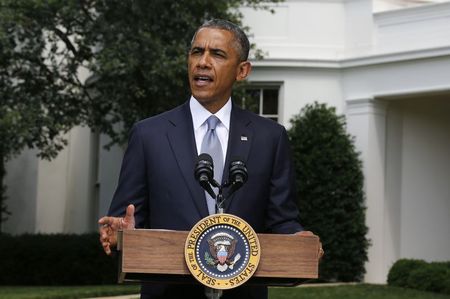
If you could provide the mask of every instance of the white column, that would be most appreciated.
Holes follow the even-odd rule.
[[[92,170],[90,166],[92,162],[90,142],[91,132],[89,128],[83,127],[75,127],[64,136],[68,141],[68,146],[58,153],[57,157],[50,161],[42,160],[38,161],[37,191],[36,194],[36,218],[35,233],[83,233],[96,230],[97,226],[94,222],[92,212],[94,204],[91,195],[93,187],[94,181],[91,174]]]
[[[365,180],[366,206],[367,206],[366,217],[366,223],[369,229],[368,236],[371,242],[368,252],[368,261],[366,264],[366,270],[365,281],[372,283],[386,283],[387,274],[384,262],[384,229],[385,195],[385,174],[386,142],[386,104],[381,101],[369,98],[365,99],[347,100],[347,129],[350,134],[355,137],[355,144],[357,149],[361,154],[361,158],[363,162],[363,169]]]
[[[6,163],[6,174],[5,183],[7,187],[6,191],[7,196],[6,205],[11,214],[3,224],[2,228],[3,232],[14,234],[31,233],[35,233],[36,217],[36,197],[37,189],[38,161],[36,157],[37,149],[26,149],[19,155]]]
[[[107,136],[101,133],[99,142],[98,173],[97,184],[98,182],[98,202],[97,219],[106,215],[112,200],[117,185],[124,153],[125,147],[115,145],[108,150],[104,149],[104,145],[109,144],[112,140]]]

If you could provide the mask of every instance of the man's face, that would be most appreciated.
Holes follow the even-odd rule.
[[[217,112],[227,101],[231,95],[232,87],[236,80],[243,80],[248,74],[250,70],[250,62],[240,62],[238,52],[234,45],[234,37],[231,32],[224,30],[212,28],[202,28],[197,33],[190,50],[188,58],[188,66],[189,82],[192,94],[204,107],[213,113]]]

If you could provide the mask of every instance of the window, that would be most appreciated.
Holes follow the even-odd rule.
[[[239,104],[243,108],[251,111],[262,116],[273,120],[277,122],[278,120],[278,108],[279,88],[278,86],[262,87],[251,86],[246,88],[244,96]]]

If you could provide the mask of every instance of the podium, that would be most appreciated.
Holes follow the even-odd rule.
[[[119,283],[128,282],[154,282],[177,283],[195,283],[196,281],[191,275],[185,261],[184,250],[185,241],[188,235],[188,231],[180,231],[145,229],[120,231],[118,237],[119,263]],[[285,235],[275,234],[258,234],[261,250],[261,256],[258,268],[247,284],[277,286],[294,286],[309,280],[318,278],[318,254],[320,243],[318,236],[304,236],[289,234]]]

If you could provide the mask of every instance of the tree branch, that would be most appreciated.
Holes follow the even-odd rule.
[[[62,31],[57,28],[53,28],[53,30],[60,39],[64,42],[67,47],[75,56],[76,57],[78,56],[78,52],[75,47],[69,39]]]

